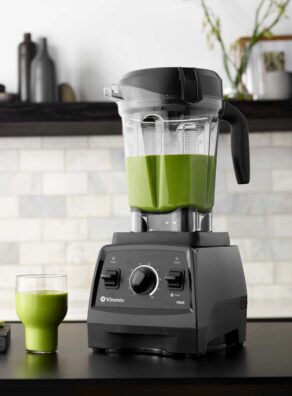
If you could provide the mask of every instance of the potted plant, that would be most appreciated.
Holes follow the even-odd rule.
[[[264,38],[268,38],[273,35],[272,30],[286,14],[286,10],[290,0],[260,0],[255,10],[255,18],[254,26],[249,40],[245,45],[242,51],[239,54],[239,40],[237,40],[228,48],[222,36],[222,27],[220,18],[216,16],[208,6],[205,0],[200,0],[204,15],[204,20],[203,24],[207,34],[208,47],[212,48],[215,42],[219,43],[222,53],[223,64],[230,86],[227,96],[237,99],[252,99],[252,95],[248,91],[245,85],[244,78],[244,74],[248,65],[249,60],[252,49],[257,42]]]

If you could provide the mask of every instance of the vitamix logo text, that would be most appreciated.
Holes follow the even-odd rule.
[[[116,298],[101,296],[100,298],[100,302],[105,303],[105,302],[118,303],[123,303],[126,301],[122,298]]]

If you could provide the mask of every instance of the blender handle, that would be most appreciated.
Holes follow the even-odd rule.
[[[250,180],[250,161],[249,138],[249,130],[247,121],[244,115],[235,107],[231,103],[223,101],[223,110],[220,118],[230,124],[231,128],[231,149],[234,169],[238,185],[239,184],[248,184]]]

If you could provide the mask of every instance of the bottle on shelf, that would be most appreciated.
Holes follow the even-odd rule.
[[[18,89],[19,97],[20,101],[26,102],[30,102],[30,81],[31,63],[36,54],[36,50],[37,48],[35,43],[31,39],[31,33],[25,33],[23,42],[20,43],[18,47]]]
[[[31,67],[31,101],[36,103],[51,102],[57,102],[58,97],[55,64],[51,57],[49,55],[47,47],[47,38],[41,38],[38,43],[38,51],[36,56],[32,62]]]

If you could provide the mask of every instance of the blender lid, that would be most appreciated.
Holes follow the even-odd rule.
[[[201,101],[205,96],[212,97],[223,100],[222,81],[216,72],[210,70],[204,69],[177,67],[168,67],[166,68],[155,68],[143,69],[129,72],[123,77],[119,83],[119,85],[144,89],[150,91],[179,99],[184,102],[193,103]]]

